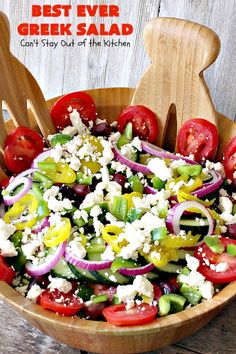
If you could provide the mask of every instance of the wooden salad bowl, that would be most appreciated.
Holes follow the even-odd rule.
[[[200,56],[201,62],[193,69],[189,60],[195,57],[186,58],[188,73],[192,73],[193,86],[191,95],[189,89],[189,78],[183,79],[180,87],[176,90],[171,87],[177,83],[169,76],[177,74],[177,68],[168,63],[161,62],[153,51],[153,47],[147,46],[152,61],[151,72],[147,71],[136,90],[131,88],[113,88],[86,90],[92,96],[96,104],[99,117],[111,122],[117,118],[121,109],[133,103],[145,104],[157,113],[161,134],[159,138],[160,145],[167,140],[175,142],[176,134],[182,122],[190,117],[207,117],[217,125],[219,130],[220,142],[217,158],[221,157],[222,151],[230,137],[236,134],[236,125],[230,120],[215,112],[207,89],[202,76],[202,70],[214,61],[219,51],[219,42],[216,35],[210,30],[203,26],[182,20],[172,19],[154,19],[146,27],[146,38],[150,33],[154,36],[151,40],[165,47],[165,39],[168,43],[168,50],[172,50],[170,44],[174,44],[175,58],[180,48],[188,56],[189,51],[196,50],[195,44],[200,41],[197,46],[206,54]],[[44,309],[22,296],[4,282],[0,281],[0,298],[10,305],[34,326],[43,332],[61,342],[76,348],[97,353],[139,353],[158,349],[180,340],[194,333],[216,316],[236,295],[236,282],[230,283],[212,298],[181,312],[157,319],[150,324],[127,327],[117,327],[101,321],[84,320],[79,318],[63,317]],[[5,15],[0,13],[0,78],[0,100],[6,102],[12,119],[5,122],[0,116],[0,146],[2,150],[6,134],[17,125],[27,125],[39,130],[44,136],[55,131],[50,119],[48,110],[58,98],[53,98],[46,103],[38,85],[30,73],[9,51],[9,25]],[[1,161],[0,180],[6,176],[4,165]],[[159,81],[156,87],[153,75],[163,79],[162,86]],[[170,83],[166,86],[164,73],[166,69],[169,73],[168,79]],[[174,102],[176,107],[177,119],[170,108]],[[208,37],[207,48],[201,47],[201,43]],[[31,110],[26,109],[26,100],[31,101]],[[183,58],[175,65],[183,67]],[[161,100],[158,92],[159,88],[164,98]],[[175,129],[171,128],[170,121],[172,121]],[[183,48],[179,37],[183,38]],[[189,38],[194,38],[190,42],[186,43]],[[188,36],[183,36],[183,32],[187,32]]]

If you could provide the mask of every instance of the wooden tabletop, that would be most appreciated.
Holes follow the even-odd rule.
[[[59,343],[47,336],[43,334],[33,327],[26,321],[17,314],[8,306],[0,301],[0,354],[17,354],[21,353],[26,354],[37,354],[41,353],[46,354],[85,354],[85,352],[80,351]],[[211,354],[219,354],[236,353],[236,348],[236,301],[234,301],[219,315],[209,324],[194,335],[184,340],[173,345],[158,351],[152,352],[152,354],[188,354],[192,353]]]

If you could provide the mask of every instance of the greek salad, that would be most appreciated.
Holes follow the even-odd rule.
[[[77,92],[61,97],[51,109],[51,116],[58,133],[48,136],[49,148],[38,132],[26,127],[18,127],[6,138],[4,155],[6,165],[12,177],[1,182],[0,202],[0,279],[13,286],[15,290],[44,308],[63,316],[76,316],[87,319],[107,321],[115,326],[138,325],[150,322],[156,318],[181,311],[211,298],[226,284],[236,279],[236,137],[231,141],[225,151],[222,162],[212,162],[218,146],[218,135],[216,127],[205,119],[195,118],[184,123],[177,137],[177,153],[172,153],[155,146],[159,128],[155,114],[145,106],[130,106],[123,110],[116,121],[110,124],[98,117],[93,99],[85,92]]]

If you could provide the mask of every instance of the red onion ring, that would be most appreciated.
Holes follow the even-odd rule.
[[[150,154],[161,158],[165,158],[173,160],[177,160],[181,159],[188,163],[189,164],[193,165],[198,164],[196,161],[192,160],[189,158],[182,156],[178,156],[175,154],[169,152],[158,147],[157,146],[144,141],[142,141],[142,148],[145,152],[150,153]]]
[[[64,254],[67,242],[65,241],[58,246],[54,254],[46,257],[45,262],[41,264],[37,265],[32,264],[32,262],[27,262],[25,266],[27,273],[31,276],[37,277],[47,273],[56,266],[56,265]]]
[[[66,250],[64,256],[65,259],[70,263],[79,268],[89,270],[101,270],[106,269],[111,267],[112,261],[91,261],[84,259],[79,259],[75,256],[70,253]]]
[[[39,170],[35,168],[31,168],[29,169],[28,169],[22,172],[15,177],[15,178],[26,177],[30,176],[31,175],[36,171]]]
[[[209,182],[204,184],[204,185],[192,192],[190,193],[193,195],[197,197],[198,198],[200,198],[208,194],[213,192],[219,188],[223,182],[223,179],[219,172],[212,170],[209,173],[213,176],[213,180]]]
[[[156,267],[151,263],[150,263],[146,265],[141,267],[133,268],[121,268],[118,270],[120,274],[124,275],[125,276],[134,276],[146,274],[154,269]]]
[[[130,168],[135,171],[140,172],[144,174],[151,174],[151,173],[150,169],[146,166],[139,163],[137,163],[127,158],[123,155],[121,153],[119,149],[116,146],[112,148],[116,160],[117,160],[121,163],[122,163]]]
[[[49,219],[50,218],[46,217],[42,219],[39,225],[37,224],[39,223],[35,224],[39,226],[36,227],[32,229],[32,233],[36,234],[42,231],[45,227],[49,227],[50,226]]]
[[[8,193],[8,195],[3,195],[4,204],[8,206],[13,204],[15,203],[23,197],[31,188],[32,184],[32,180],[26,177],[17,177],[8,185],[4,192],[4,194],[6,190]],[[22,185],[23,183],[23,187],[21,191],[17,194],[13,196],[10,195],[12,191],[16,189],[18,186]]]
[[[51,156],[51,152],[52,150],[51,148],[47,150],[46,150],[40,154],[34,159],[32,163],[31,168],[37,169],[38,167],[38,162],[41,162],[45,160]]]
[[[209,229],[207,235],[208,236],[213,234],[214,232],[214,222],[212,217],[207,208],[201,204],[195,201],[187,201],[180,203],[176,204],[173,208],[169,209],[168,214],[166,220],[166,225],[170,233],[173,233],[177,235],[181,231],[179,223],[182,216],[186,210],[191,208],[195,208],[199,210],[204,213],[209,223]]]
[[[153,194],[153,195],[159,192],[158,190],[150,186],[147,186],[145,189],[145,193],[148,194]]]

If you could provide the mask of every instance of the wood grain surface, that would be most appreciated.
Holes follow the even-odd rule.
[[[206,80],[211,92],[216,110],[234,120],[236,113],[236,92],[235,88],[236,80],[236,41],[235,37],[236,29],[236,0],[130,0],[126,1],[118,0],[79,0],[80,4],[110,3],[121,5],[121,17],[115,20],[119,23],[123,22],[132,23],[134,27],[134,34],[121,39],[130,42],[131,47],[113,48],[109,47],[83,48],[65,48],[59,47],[55,49],[49,48],[24,48],[20,46],[20,37],[17,33],[17,26],[22,22],[51,22],[50,18],[31,18],[31,4],[38,4],[39,0],[0,0],[0,8],[9,16],[13,33],[11,40],[11,45],[13,52],[30,70],[38,81],[47,99],[74,90],[102,87],[135,87],[150,62],[143,45],[142,35],[144,24],[150,19],[157,16],[177,17],[197,22],[210,27],[219,35],[221,42],[221,52],[215,64],[206,71]],[[78,0],[67,0],[62,3],[76,5]],[[69,22],[78,23],[78,19],[74,16]],[[46,3],[56,4],[58,0],[51,0]],[[50,40],[60,40],[61,38],[51,37]],[[110,23],[111,19],[104,19],[105,23]],[[94,22],[98,23],[100,19],[96,18]],[[57,19],[58,22],[64,19]]]

